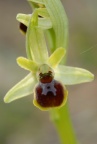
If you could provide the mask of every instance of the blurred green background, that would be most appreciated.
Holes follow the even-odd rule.
[[[56,131],[53,125],[50,120],[48,112],[43,112],[33,106],[32,101],[33,97],[32,95],[13,102],[8,104],[3,103],[3,98],[7,91],[28,73],[20,68],[16,63],[16,58],[20,56],[26,56],[25,49],[25,37],[21,35],[18,29],[18,23],[15,18],[17,13],[31,13],[31,9],[26,0],[0,0],[0,144],[22,144],[20,143],[27,144],[59,144],[58,136]],[[67,65],[85,68],[89,70],[95,74],[95,79],[93,82],[74,86],[68,86],[69,94],[69,105],[71,116],[72,122],[74,126],[77,137],[81,144],[97,144],[97,80],[96,76],[97,68],[97,12],[97,0],[83,0],[79,1],[75,0],[64,0],[63,2],[69,21],[69,45],[68,54]]]

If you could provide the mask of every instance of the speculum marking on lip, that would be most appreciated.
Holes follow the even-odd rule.
[[[42,84],[39,84],[36,86],[35,93],[37,103],[42,107],[46,108],[49,107],[55,107],[59,106],[63,103],[64,97],[64,89],[63,85],[59,82],[55,80],[53,80],[54,86],[53,88],[55,89],[49,88],[51,89],[45,89],[45,86],[43,91],[43,86],[40,85]]]

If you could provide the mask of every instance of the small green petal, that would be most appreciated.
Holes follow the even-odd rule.
[[[55,68],[60,62],[64,56],[65,56],[66,52],[65,48],[59,47],[61,48],[56,49],[53,53],[48,59],[48,63],[51,67]]]
[[[10,89],[6,95],[5,94],[4,101],[6,103],[8,103],[14,100],[24,97],[33,93],[34,87],[36,83],[36,79],[34,75],[31,73],[28,75],[22,80],[18,83],[11,89]]]
[[[55,69],[55,79],[60,81],[65,85],[70,85],[83,83],[92,81],[94,79],[94,75],[90,72],[84,69],[79,68],[71,67],[60,65],[56,68]]]
[[[19,57],[18,59],[17,57],[17,62],[19,66],[27,70],[31,71],[35,73],[38,69],[38,64],[33,61],[27,59],[23,57]]]

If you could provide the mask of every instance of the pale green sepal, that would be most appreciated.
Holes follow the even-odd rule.
[[[38,18],[38,27],[45,30],[45,29],[49,29],[52,28],[52,23],[50,19],[51,18]]]
[[[19,13],[18,15],[17,13],[16,19],[20,22],[27,26],[28,26],[30,18],[31,18],[31,15],[29,14],[23,14]]]
[[[35,21],[33,17],[33,15],[30,20],[29,26],[28,26],[26,38],[27,50],[28,58],[31,59],[32,59],[37,63],[41,64],[47,61],[48,57],[48,53],[45,39],[43,30],[42,29],[37,27],[37,24],[35,27]],[[35,18],[35,15],[34,16]],[[37,15],[36,16],[37,18]]]
[[[27,59],[23,57],[18,57],[17,60],[18,65],[23,68],[30,71],[35,73],[38,69],[38,64],[31,60]]]
[[[48,18],[49,17],[50,17],[48,12],[46,8],[38,8],[37,11],[39,16]]]
[[[50,19],[51,18],[38,18],[38,23],[37,27],[41,28],[45,30],[45,29],[49,29],[52,28],[52,23]],[[29,22],[31,17],[31,14],[18,14],[16,18],[18,21],[22,23],[28,27]]]
[[[60,81],[65,85],[69,85],[78,84],[86,82],[89,82],[93,80],[94,79],[94,75],[90,72],[84,69],[71,67],[59,65],[56,69],[55,67],[55,79]]]
[[[33,12],[35,13],[31,16],[27,30],[26,37],[26,51],[28,59],[34,60],[33,59],[34,55],[32,51],[32,48],[34,48],[32,45],[32,40],[34,40],[32,36],[34,32],[34,28],[36,24],[37,27],[38,17],[38,15],[36,11]],[[33,32],[33,33],[32,34],[32,32]]]
[[[64,56],[65,56],[66,52],[65,48],[59,47],[61,48],[56,49],[53,53],[48,59],[48,63],[51,67],[55,68],[60,62]]]
[[[37,14],[43,18],[38,18],[38,26],[42,28],[43,29],[48,29],[52,28],[52,23],[48,12],[46,8],[38,8],[35,10],[39,13]]]
[[[22,80],[18,83],[11,89],[9,91],[5,96],[4,98],[4,102],[7,103],[8,103],[17,99],[24,97],[33,93],[34,87],[36,83],[36,79],[34,75],[31,73],[28,75]]]

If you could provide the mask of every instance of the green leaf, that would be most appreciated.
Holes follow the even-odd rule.
[[[94,79],[94,75],[90,72],[84,69],[71,67],[59,65],[56,69],[55,67],[55,79],[60,81],[65,85],[69,85],[78,84],[86,82],[89,82],[93,80]]]
[[[26,38],[26,42],[27,46],[26,44],[28,57],[30,59],[32,59],[37,63],[41,64],[42,62],[42,64],[47,61],[48,57],[48,53],[45,39],[43,30],[42,29],[37,27],[37,22],[36,24],[37,19],[36,16],[37,18],[37,13],[34,13],[30,20],[30,21],[27,31]]]
[[[53,53],[48,59],[48,63],[49,63],[51,67],[55,68],[60,62],[64,56],[66,52],[65,48],[59,47],[61,48],[56,49]]]
[[[17,62],[19,66],[25,69],[35,73],[38,69],[38,64],[33,61],[27,59],[23,57],[19,57],[18,59],[17,57]]]
[[[35,76],[31,73],[28,75],[22,80],[18,83],[11,89],[9,91],[5,96],[4,98],[4,102],[7,103],[8,103],[14,100],[24,97],[33,93],[36,82],[36,80]]]
[[[42,0],[44,3],[45,7],[46,7],[48,12],[50,16],[50,18],[52,22],[53,28],[55,35],[55,37],[54,50],[59,47],[63,47],[65,48],[67,47],[68,37],[68,21],[63,5],[62,5],[60,0]]]

